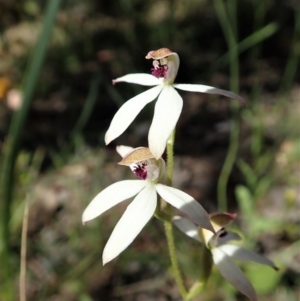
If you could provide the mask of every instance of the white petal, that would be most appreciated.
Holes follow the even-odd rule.
[[[107,144],[122,134],[132,122],[143,108],[147,104],[155,99],[159,94],[163,87],[161,86],[157,86],[150,89],[130,99],[122,105],[115,115],[112,120],[109,128],[105,135],[105,143]]]
[[[140,180],[126,180],[124,181],[116,182],[105,189],[98,194],[90,203],[84,211],[82,217],[82,222],[84,223],[88,221],[93,219],[117,204],[135,195],[143,189],[147,185],[146,181]]]
[[[155,110],[153,120],[149,132],[148,141],[149,139],[149,147],[151,152],[157,160],[161,157],[165,149],[167,141],[169,137],[174,129],[179,118],[180,114],[182,110],[183,101],[181,97],[175,89],[171,86],[165,86],[160,95],[157,101],[155,106]]]
[[[150,74],[139,73],[137,74],[129,74],[118,78],[114,80],[113,79],[113,84],[120,82],[124,82],[142,85],[147,86],[161,85],[162,81]]]
[[[198,228],[196,225],[186,218],[178,216],[174,216],[172,220],[172,221],[178,229],[188,236],[200,242],[202,242],[201,241],[198,234]]]
[[[119,154],[122,158],[127,154],[133,150],[134,148],[129,146],[119,145],[121,146],[117,146],[116,149]]]
[[[153,215],[156,208],[157,202],[157,195],[155,190],[152,185],[148,185],[141,191],[127,208],[123,215],[114,229],[104,249],[103,254],[103,264],[105,264],[113,259],[121,253],[135,238],[140,232]]]
[[[156,184],[156,189],[159,195],[167,202],[184,213],[194,222],[201,227],[210,230],[214,232],[213,228],[210,222],[209,217],[207,213],[204,209],[194,198],[187,194],[177,189],[160,184]]]
[[[226,244],[219,247],[217,248],[220,249],[232,258],[237,260],[254,262],[262,264],[267,265],[277,270],[277,268],[272,261],[254,252],[235,245]]]
[[[185,84],[174,84],[174,87],[182,90],[194,92],[198,92],[212,94],[217,94],[225,96],[230,98],[235,99],[239,101],[244,105],[246,106],[246,104],[242,97],[233,92],[220,89],[210,86],[203,85]]]
[[[230,231],[224,230],[216,234],[223,233],[223,234],[223,235],[218,235],[218,236],[215,240],[215,244],[216,246],[220,246],[225,244],[230,241],[238,241],[242,239],[240,235],[236,233]],[[226,235],[225,236],[224,233],[226,233]]]
[[[256,293],[252,285],[242,272],[239,267],[235,265],[227,255],[223,251],[218,248],[211,249],[213,256],[213,260],[218,269],[223,277],[230,283],[238,290],[245,295],[252,301],[257,301]]]

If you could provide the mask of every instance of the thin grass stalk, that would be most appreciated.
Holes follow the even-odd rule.
[[[238,23],[237,16],[237,0],[228,0],[228,11],[227,16],[231,16],[228,18],[228,22],[232,23],[231,24],[231,28],[233,36],[237,38],[238,34],[238,26],[237,21]]]
[[[26,197],[25,201],[25,205],[23,219],[22,227],[21,246],[20,259],[21,257],[20,264],[20,278],[19,282],[20,294],[20,301],[26,301],[26,262],[27,244],[27,240],[28,222],[29,208],[28,202]]]
[[[229,1],[230,6],[230,10],[234,15],[229,17],[226,12],[225,6],[222,0],[214,0],[215,8],[229,49],[230,59],[230,84],[231,90],[238,92],[239,86],[239,66],[237,46],[237,38],[234,33],[237,32],[237,28],[232,29],[230,19],[237,19],[236,12],[236,0]],[[221,211],[227,211],[227,186],[229,177],[236,159],[238,149],[239,137],[239,124],[238,107],[236,103],[232,101],[231,106],[231,110],[232,116],[229,146],[226,158],[221,171],[218,181],[217,189],[218,201],[218,209]],[[237,25],[237,21],[234,21],[233,24]]]
[[[253,101],[253,115],[255,116],[254,127],[252,134],[251,140],[251,151],[255,162],[257,161],[262,148],[263,123],[262,117],[262,107],[260,102],[258,101],[263,89],[263,84],[257,75],[257,77],[254,84],[252,89],[251,98]],[[254,29],[253,27],[254,32],[260,31],[263,26],[264,19],[265,15],[265,4],[258,0],[253,0],[254,16]],[[252,62],[258,61],[261,51],[262,45],[260,44],[253,47],[252,52]],[[258,70],[254,70],[254,72],[258,73]],[[257,69],[256,64],[254,64],[255,68]]]
[[[168,41],[170,46],[168,47],[174,46],[174,40],[176,29],[176,23],[174,18],[175,12],[175,1],[173,0],[169,0],[169,8],[168,25]]]
[[[39,37],[38,41],[25,74],[22,86],[24,91],[24,96],[21,109],[14,114],[7,138],[5,144],[3,166],[0,180],[1,194],[1,216],[0,220],[1,224],[0,243],[1,268],[4,276],[5,282],[2,286],[2,290],[7,292],[6,300],[13,300],[13,290],[11,278],[11,271],[9,249],[9,240],[10,234],[9,223],[11,206],[13,198],[14,182],[13,172],[17,155],[19,150],[20,140],[22,132],[26,119],[41,68],[46,52],[46,48],[50,38],[55,18],[60,2],[60,0],[49,0],[46,9],[45,17],[42,30]]]
[[[102,79],[102,72],[100,68],[94,75],[91,82],[88,95],[86,100],[82,111],[78,118],[72,131],[71,132],[69,141],[66,144],[60,151],[58,156],[54,154],[53,159],[54,165],[58,168],[64,164],[70,154],[76,143],[79,139],[78,138],[82,137],[82,131],[86,125],[91,115],[97,101],[99,93],[98,94],[99,89],[99,85]]]
[[[102,73],[100,69],[95,73],[95,74],[92,80],[87,98],[81,114],[80,115],[72,131],[71,136],[72,137],[73,137],[80,133],[86,125],[92,113],[94,107],[96,103],[98,96],[98,88],[102,78]]]
[[[300,34],[300,9],[296,10],[295,8],[295,27],[292,44],[291,47],[291,52],[288,59],[279,90],[279,94],[283,94],[285,91],[289,90],[292,82],[296,74],[299,63],[300,52],[299,48]]]
[[[276,33],[279,27],[277,23],[273,22],[270,23],[263,27],[258,29],[243,40],[238,43],[236,47],[237,47],[237,50],[238,54],[241,54],[255,46],[259,44]],[[230,56],[229,52],[227,52],[213,63],[211,70],[215,70],[219,68],[223,68],[230,64]]]

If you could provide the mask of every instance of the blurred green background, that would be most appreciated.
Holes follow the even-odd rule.
[[[220,0],[155,0],[151,1],[133,0],[100,1],[94,0],[0,1],[0,210],[0,300],[37,300],[66,301],[181,300],[169,267],[169,258],[161,222],[153,219],[131,245],[117,259],[103,267],[101,257],[103,248],[128,202],[119,205],[86,226],[81,226],[81,214],[92,198],[101,190],[115,181],[132,178],[130,171],[116,164],[120,159],[115,150],[116,145],[146,146],[154,105],[148,105],[123,135],[105,148],[103,137],[115,112],[126,100],[143,91],[144,87],[127,84],[112,85],[110,80],[128,73],[150,73],[151,62],[144,58],[150,50],[167,47],[179,54],[181,63],[176,82],[210,85],[239,93],[248,103],[247,109],[223,97],[183,92],[184,108],[176,129],[174,186],[194,196],[209,213],[226,210],[238,213],[238,220],[231,226],[243,234],[245,246],[272,259],[280,268],[279,272],[250,263],[241,265],[257,291],[261,301],[300,301],[300,138],[300,74],[299,70],[300,42],[300,6],[298,1]],[[190,287],[200,274],[201,262],[201,247],[175,230],[179,259],[186,285]],[[214,270],[203,294],[194,300],[219,301],[246,300]],[[27,253],[20,256],[22,225],[27,224]],[[20,269],[21,257],[26,260],[26,276]],[[24,215],[25,203],[30,211]]]

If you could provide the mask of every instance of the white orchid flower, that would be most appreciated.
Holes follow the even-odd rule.
[[[129,74],[113,80],[113,84],[121,82],[132,83],[147,86],[156,86],[132,98],[122,105],[115,115],[105,136],[105,143],[108,144],[123,133],[146,105],[158,97],[155,107],[154,117],[150,128],[148,137],[149,147],[156,160],[160,158],[164,152],[167,140],[174,129],[181,113],[183,104],[182,98],[174,88],[186,91],[214,94],[218,94],[235,99],[245,104],[243,98],[232,92],[219,89],[210,86],[190,84],[173,84],[179,68],[179,58],[178,54],[166,48],[162,48],[155,51],[150,51],[145,59],[153,59],[152,75],[143,73]]]
[[[238,290],[252,301],[257,301],[257,296],[254,288],[238,266],[231,259],[254,262],[267,265],[277,270],[277,268],[272,261],[256,253],[233,244],[228,244],[229,241],[237,240],[241,239],[239,235],[235,233],[227,231],[223,228],[235,219],[235,215],[227,213],[217,213],[210,215],[210,219],[216,233],[209,232],[202,228],[198,227],[188,219],[176,215],[173,219],[173,223],[184,233],[188,236],[199,241],[199,242],[204,243],[211,252],[214,263],[222,276]]]
[[[198,225],[211,231],[214,231],[210,222],[208,214],[198,202],[194,198],[183,192],[177,189],[163,185],[157,182],[161,179],[165,169],[165,163],[163,159],[156,160],[147,147],[134,149],[126,146],[118,146],[117,151],[124,159],[118,164],[129,166],[133,172],[140,180],[126,180],[114,183],[99,193],[90,203],[83,213],[82,220],[83,223],[93,219],[119,203],[136,195],[115,227],[103,251],[103,264],[105,264],[113,259],[121,253],[135,238],[154,214],[157,204],[157,193],[167,202],[187,215]]]

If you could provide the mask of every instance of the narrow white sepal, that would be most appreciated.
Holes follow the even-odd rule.
[[[120,254],[123,250],[127,248],[140,232],[153,215],[156,208],[157,202],[157,195],[155,189],[153,185],[147,185],[135,198],[127,208],[123,215],[115,227],[104,249],[103,254],[103,265],[110,261]]]
[[[188,84],[174,84],[174,87],[184,91],[197,92],[203,93],[214,94],[222,95],[229,98],[235,99],[239,101],[244,105],[246,105],[246,104],[242,97],[233,92],[216,88],[211,86],[204,85]]]
[[[105,143],[108,144],[113,140],[122,134],[128,127],[140,112],[147,104],[155,99],[159,94],[163,86],[156,86],[130,99],[122,105],[120,109],[116,113],[113,118],[109,127],[105,135]]]
[[[82,217],[82,222],[84,223],[88,221],[93,219],[114,206],[119,203],[135,195],[143,189],[146,185],[146,181],[142,180],[126,180],[117,182],[109,186],[98,194],[90,203],[84,211]]]
[[[156,189],[159,195],[167,202],[184,213],[195,223],[199,226],[214,232],[214,230],[210,222],[209,217],[207,213],[204,209],[194,198],[187,194],[179,190],[172,187],[167,186],[160,184],[156,184]]]
[[[178,229],[188,236],[200,242],[201,242],[198,232],[198,228],[196,225],[186,218],[179,216],[174,216],[172,219],[172,221]]]
[[[129,74],[118,78],[114,80],[113,79],[113,84],[120,82],[124,82],[142,85],[147,86],[152,86],[159,85],[163,82],[161,80],[157,78],[150,74],[141,73],[137,73],[135,74]]]
[[[183,104],[183,100],[176,90],[171,86],[165,86],[160,94],[156,103],[155,108],[153,120],[150,128],[148,138],[150,151],[154,155],[156,159],[159,159],[162,155],[165,149],[166,145],[168,139],[175,127],[181,113]]]
[[[256,293],[252,285],[237,265],[235,265],[229,257],[223,251],[218,248],[214,248],[211,250],[213,257],[213,261],[223,277],[238,290],[246,296],[252,301],[257,301]]]
[[[261,264],[270,266],[276,270],[278,269],[271,260],[268,259],[252,251],[243,248],[239,246],[228,244],[226,244],[219,247],[218,248],[220,249],[232,258],[237,260],[253,262]]]

